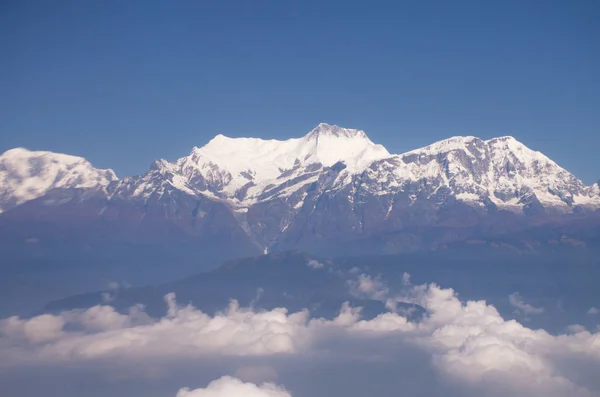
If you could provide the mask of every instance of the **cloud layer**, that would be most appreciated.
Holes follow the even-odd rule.
[[[422,305],[427,314],[418,321],[411,321],[393,310],[369,320],[361,320],[361,309],[344,304],[334,320],[311,319],[307,311],[290,313],[284,308],[258,312],[248,308],[241,308],[234,300],[224,312],[210,316],[190,306],[178,306],[172,293],[166,296],[167,314],[159,319],[150,319],[140,307],[133,307],[128,314],[117,313],[111,306],[96,306],[84,311],[71,311],[56,315],[43,315],[29,319],[13,317],[0,321],[0,365],[11,366],[31,363],[84,362],[113,359],[122,362],[143,362],[148,359],[164,361],[208,357],[323,357],[323,345],[331,357],[348,354],[347,349],[336,349],[334,341],[345,341],[358,349],[363,345],[376,346],[372,354],[391,360],[399,359],[387,345],[391,342],[415,346],[430,355],[433,368],[451,382],[476,390],[479,395],[493,395],[500,393],[547,396],[592,396],[600,392],[563,364],[596,366],[600,372],[600,334],[590,332],[580,327],[572,329],[570,334],[552,335],[543,330],[531,329],[513,320],[505,320],[494,307],[483,301],[461,301],[455,291],[432,284],[415,286],[405,277],[405,290],[402,296],[389,296],[389,290],[381,280],[360,274],[352,286],[358,293],[371,295],[383,301],[406,302]],[[269,384],[260,387],[231,378],[221,378],[203,389],[189,390],[183,388],[177,396],[219,396],[227,389],[233,397],[236,390],[249,390],[246,395],[289,396],[286,391]],[[518,308],[533,314],[528,305],[516,294],[512,299]]]

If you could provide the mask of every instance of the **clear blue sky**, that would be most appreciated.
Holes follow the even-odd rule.
[[[540,150],[589,183],[600,179],[600,1],[588,0],[360,1],[254,1],[48,0],[32,1],[0,0],[0,152],[16,146],[82,155],[99,167],[112,167],[119,176],[144,172],[154,158],[176,159],[217,135],[284,138],[303,135],[321,121],[365,130],[371,139],[396,153],[416,148],[453,135],[475,135],[484,138],[511,134],[533,149]]]

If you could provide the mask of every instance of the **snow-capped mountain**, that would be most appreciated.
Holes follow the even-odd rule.
[[[348,129],[321,123],[304,137],[281,141],[252,138],[229,138],[219,134],[205,146],[193,149],[189,156],[183,157],[173,163],[162,160],[155,163],[155,170],[170,178],[174,187],[184,191],[199,192],[224,199],[236,206],[246,206],[296,190],[304,185],[314,183],[323,169],[342,161],[350,174],[358,174],[370,165],[373,161],[389,157],[389,153],[383,146],[374,144],[363,131]],[[140,190],[147,193],[147,185]]]
[[[588,186],[544,155],[528,148],[510,136],[484,140],[474,137],[454,137],[402,154],[392,155],[383,146],[373,143],[363,131],[343,128],[322,123],[305,136],[281,141],[252,138],[229,138],[219,134],[204,146],[193,149],[190,154],[175,161],[156,160],[147,173],[118,180],[111,170],[96,170],[85,160],[77,157],[18,149],[8,151],[0,157],[0,202],[5,213],[0,216],[0,233],[3,221],[11,227],[24,225],[23,219],[47,218],[62,224],[76,218],[81,238],[85,231],[81,218],[92,219],[104,230],[106,240],[122,238],[135,243],[187,242],[213,248],[234,245],[243,251],[317,247],[371,238],[386,246],[427,247],[474,237],[482,234],[512,231],[562,215],[590,214],[600,209],[600,188],[598,184]],[[24,236],[36,234],[26,229]],[[67,223],[60,230],[71,230]]]
[[[478,206],[493,205],[503,209],[518,212],[535,202],[551,211],[570,212],[577,208],[600,208],[600,202],[592,187],[587,186],[573,175],[559,166],[553,161],[541,153],[530,149],[512,137],[505,136],[484,141],[475,137],[455,137],[415,150],[374,163],[367,171],[368,178],[373,181],[372,194],[383,194],[406,190],[406,187],[418,181],[425,185],[432,194],[446,188],[451,196],[463,202]]]
[[[600,207],[600,200],[593,190],[540,152],[533,151],[510,136],[484,140],[474,137],[454,137],[399,155],[392,155],[382,146],[373,143],[363,131],[342,128],[322,123],[304,137],[282,141],[251,138],[229,138],[219,134],[205,146],[193,149],[190,155],[173,162],[162,160],[156,161],[150,172],[142,176],[125,179],[129,195],[146,197],[163,188],[165,183],[180,191],[195,195],[200,194],[228,202],[232,207],[243,210],[257,203],[275,199],[296,200],[295,207],[302,204],[294,194],[317,182],[329,168],[343,162],[344,169],[326,186],[324,191],[339,191],[350,185],[360,190],[377,196],[411,191],[415,199],[424,190],[428,191],[427,198],[444,188],[453,198],[475,206],[492,205],[515,212],[537,203],[552,212],[570,212],[577,208],[594,209]],[[409,187],[416,184],[422,187],[416,190]]]
[[[0,155],[0,213],[25,202],[41,197],[53,189],[78,188],[104,188],[110,183],[118,179],[112,170],[95,169],[85,158],[43,151],[32,151],[22,148],[14,148]]]
[[[81,188],[105,188],[112,183],[110,196],[117,195],[124,199],[146,200],[152,195],[163,195],[167,187],[193,196],[200,195],[224,201],[237,209],[247,208],[259,202],[287,198],[319,180],[329,168],[339,163],[344,168],[324,189],[333,193],[349,186],[377,196],[412,191],[415,200],[419,192],[408,188],[416,183],[429,192],[427,198],[444,188],[453,198],[477,206],[492,204],[500,208],[518,212],[533,202],[538,202],[545,208],[568,213],[577,207],[594,209],[600,206],[598,184],[587,186],[540,152],[533,151],[512,137],[503,137],[485,140],[474,137],[454,137],[400,155],[391,155],[383,146],[373,143],[364,132],[321,123],[305,136],[282,141],[253,138],[229,138],[219,134],[204,146],[194,148],[189,155],[172,162],[161,160],[155,162],[148,173],[119,181],[113,171],[96,169],[86,159],[68,155],[15,148],[0,155],[0,211],[42,196],[52,189]]]

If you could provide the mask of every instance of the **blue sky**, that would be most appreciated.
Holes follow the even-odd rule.
[[[588,183],[600,179],[600,24],[600,3],[592,0],[450,1],[175,1],[21,1],[11,0],[0,3],[0,151],[19,146],[83,155],[99,167],[112,167],[119,176],[144,172],[154,158],[176,159],[217,135],[283,138],[303,135],[321,121],[365,130],[372,140],[397,153],[412,149],[455,135],[475,135],[484,138],[510,134],[535,150],[540,150]]]

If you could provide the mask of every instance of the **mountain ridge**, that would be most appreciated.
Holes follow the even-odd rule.
[[[106,187],[113,184],[112,192],[124,191],[126,186],[137,185],[129,194],[134,197],[147,198],[161,186],[156,181],[158,174],[173,187],[191,195],[201,194],[213,199],[224,200],[234,207],[241,208],[263,201],[287,195],[317,181],[318,176],[326,168],[342,162],[346,169],[339,177],[339,186],[350,185],[353,176],[363,173],[372,173],[373,168],[384,167],[389,171],[369,176],[381,179],[394,179],[400,184],[425,178],[441,178],[441,185],[451,187],[458,182],[465,184],[454,193],[460,200],[471,202],[488,198],[496,204],[518,212],[522,206],[521,200],[531,189],[545,206],[556,206],[568,212],[573,204],[600,208],[600,201],[593,185],[587,186],[573,175],[539,152],[531,150],[511,136],[506,136],[485,140],[472,136],[455,136],[400,154],[390,154],[383,146],[373,143],[363,131],[321,123],[303,137],[284,140],[265,140],[257,138],[229,138],[219,134],[203,146],[193,148],[189,155],[172,162],[165,160],[156,160],[147,173],[118,179],[112,170],[97,170],[83,158],[49,152],[35,152],[22,149],[11,149],[0,156],[0,178],[2,174],[3,158],[11,157],[11,151],[23,151],[33,158],[47,157],[76,159],[87,166],[89,175],[104,174],[106,178],[91,177],[89,182],[66,184],[56,183],[40,189],[38,194],[28,196],[22,193],[17,199],[9,197],[11,193],[6,187],[8,177],[4,171],[4,181],[0,179],[0,210],[4,210],[42,195],[51,188]],[[490,172],[498,172],[502,165],[507,170],[496,183],[503,186],[491,187],[480,181],[465,181],[465,172],[484,179],[487,172],[488,185],[493,177]],[[481,163],[477,156],[493,156],[495,170],[469,170],[463,163]],[[535,165],[540,169],[535,173],[511,178],[516,163],[520,163],[522,174]],[[554,180],[543,180],[545,171],[553,172]],[[446,157],[432,164],[434,156]],[[525,194],[515,194],[516,189],[526,190]],[[389,168],[397,168],[390,175]],[[388,189],[398,187],[391,184]],[[273,189],[285,185],[282,189]]]

